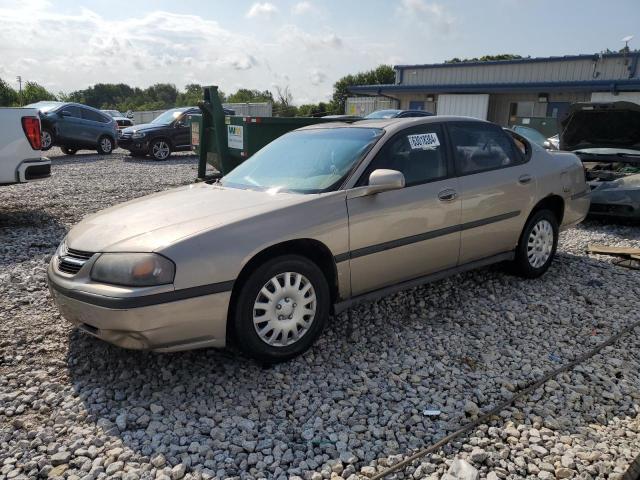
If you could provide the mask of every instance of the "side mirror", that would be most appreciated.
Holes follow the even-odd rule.
[[[372,195],[385,191],[401,189],[405,187],[405,179],[403,174],[399,171],[387,169],[376,169],[370,174],[368,185],[352,189],[348,194],[348,198],[354,198]]]
[[[133,119],[134,117],[133,113],[131,112],[127,112],[125,116],[129,119]]]

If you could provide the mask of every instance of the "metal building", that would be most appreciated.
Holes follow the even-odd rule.
[[[623,53],[519,59],[515,60],[395,66],[396,78],[395,84],[351,87],[350,91],[354,96],[347,100],[346,114],[368,114],[372,104],[371,97],[392,101],[396,108],[425,110],[440,114],[466,115],[490,120],[503,125],[545,123],[555,130],[558,118],[562,118],[571,103],[582,101],[603,101],[626,100],[640,104],[640,70],[638,66],[640,52]]]

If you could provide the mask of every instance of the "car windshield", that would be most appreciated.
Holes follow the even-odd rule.
[[[531,142],[538,144],[540,146],[544,147],[545,143],[547,139],[543,134],[533,128],[520,126],[514,126],[513,129],[515,132],[521,135]]]
[[[383,129],[367,128],[343,128],[299,130],[284,135],[273,141],[221,179],[222,186],[260,190],[269,190],[275,192],[284,191],[300,193],[318,193],[332,190],[338,186],[358,162],[369,150],[383,134]]]
[[[63,105],[63,103],[59,102],[39,102],[31,104],[30,104],[25,107],[30,108],[34,108],[38,109],[41,113],[46,113],[59,107]]]
[[[172,109],[165,112],[160,115],[150,122],[153,124],[169,125],[171,123],[183,114],[186,109],[182,108],[178,108],[176,109]]]
[[[366,116],[365,117],[365,118],[372,119],[379,119],[394,118],[401,111],[399,110],[380,110],[371,113]]]

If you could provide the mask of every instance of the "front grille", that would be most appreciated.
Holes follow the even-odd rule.
[[[94,254],[93,253],[72,249],[67,247],[63,249],[58,260],[58,269],[63,272],[68,274],[75,275]]]

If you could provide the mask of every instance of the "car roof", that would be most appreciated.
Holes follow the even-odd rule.
[[[433,123],[440,123],[464,121],[466,122],[491,123],[484,120],[470,117],[456,116],[438,116],[435,115],[431,116],[398,118],[376,119],[365,119],[349,123],[336,121],[337,122],[321,123],[312,125],[301,128],[300,130],[306,130],[328,128],[379,128],[390,132],[394,132],[409,126]]]

